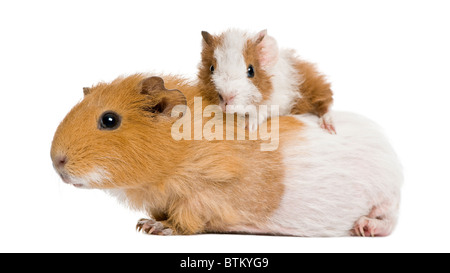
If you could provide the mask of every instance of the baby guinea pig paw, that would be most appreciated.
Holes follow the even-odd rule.
[[[136,226],[136,230],[140,232],[141,231],[146,234],[159,235],[170,235],[174,234],[173,230],[164,226],[163,223],[157,221],[153,219],[147,219],[143,218],[138,221],[138,222]]]
[[[259,125],[266,121],[268,117],[262,110],[259,114],[258,112],[258,117],[251,116],[247,116],[246,119],[246,129],[253,133],[257,131],[259,127]]]
[[[327,113],[325,114],[319,118],[319,124],[321,128],[327,131],[331,134],[336,134],[336,131],[334,126],[333,121],[329,113]]]
[[[256,118],[246,118],[246,129],[247,129],[251,132],[255,132],[258,130],[259,122],[258,124],[258,119]]]

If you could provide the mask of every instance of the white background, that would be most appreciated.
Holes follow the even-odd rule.
[[[250,252],[450,252],[450,247],[450,192],[449,157],[450,41],[450,6],[446,1],[178,1],[1,1],[0,6],[0,149],[0,252]],[[335,109],[352,111],[368,116],[384,127],[404,165],[405,179],[399,224],[393,235],[387,238],[303,238],[237,235],[205,235],[164,237],[143,235],[134,231],[135,222],[144,214],[130,211],[103,192],[96,190],[79,190],[63,184],[52,168],[49,154],[52,137],[59,123],[70,109],[82,98],[82,88],[103,81],[110,81],[120,75],[151,71],[180,73],[194,78],[200,57],[201,30],[218,33],[230,27],[244,28],[255,32],[266,28],[278,41],[280,46],[295,48],[304,59],[317,63],[320,70],[327,74],[335,93]]]

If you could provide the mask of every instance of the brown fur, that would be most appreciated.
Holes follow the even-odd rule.
[[[197,75],[198,79],[198,86],[202,96],[204,100],[210,101],[215,104],[219,104],[219,100],[210,70],[211,65],[217,66],[216,61],[214,57],[214,49],[221,44],[223,40],[221,36],[216,36],[210,35],[208,39],[208,43],[203,40],[202,43],[201,61],[198,67],[199,70]]]
[[[301,60],[297,60],[295,67],[302,76],[303,82],[299,87],[299,91],[302,95],[302,98],[297,101],[291,110],[291,114],[297,114],[312,113],[320,117],[329,111],[329,109],[333,101],[333,94],[329,83],[326,81],[325,76],[319,73],[313,64]]]
[[[258,58],[259,52],[258,41],[254,42],[255,41],[248,40],[243,52],[244,59],[247,64],[247,68],[250,64],[254,66],[255,76],[251,80],[261,93],[263,101],[269,99],[273,91],[272,83],[271,78],[264,69],[261,68],[259,61],[259,56]]]
[[[171,137],[170,130],[175,118],[144,110],[147,106],[156,104],[150,96],[141,93],[141,83],[145,76],[139,74],[123,78],[119,78],[109,84],[102,83],[94,86],[81,102],[72,109],[60,125],[54,137],[51,153],[53,160],[63,153],[69,158],[65,168],[70,175],[83,176],[90,172],[93,168],[100,167],[110,174],[109,179],[100,184],[94,184],[93,187],[103,189],[118,189],[125,193],[127,202],[133,208],[146,211],[151,217],[159,220],[179,234],[190,234],[208,232],[225,232],[235,225],[256,226],[263,223],[279,205],[284,189],[282,182],[283,170],[280,151],[260,152],[260,140],[226,141],[186,140],[176,141]],[[187,99],[188,106],[192,109],[193,97],[201,93],[198,87],[191,85],[184,79],[173,76],[165,76],[166,88],[181,90]],[[104,111],[114,111],[122,117],[122,124],[116,131],[102,131],[97,128],[98,119]],[[287,117],[285,121],[280,124],[280,131],[298,130],[302,124]]]

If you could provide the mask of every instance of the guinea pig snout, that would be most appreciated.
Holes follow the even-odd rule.
[[[62,172],[58,172],[59,176],[60,176],[64,183],[69,184],[71,184],[69,177],[66,173]]]
[[[233,104],[233,101],[236,96],[237,95],[221,95],[220,98],[220,105],[222,109],[223,112],[226,112],[226,108],[228,104],[229,105]]]
[[[68,159],[67,155],[61,154],[57,154],[59,155],[56,155],[52,158],[53,164],[55,168],[55,169],[60,170],[64,169],[64,168],[68,161]]]
[[[65,167],[68,162],[68,158],[67,155],[63,154],[58,154],[54,156],[52,156],[52,159],[54,168],[59,175],[63,181],[63,182],[67,184],[71,184],[70,180],[70,176],[67,173],[67,171]]]

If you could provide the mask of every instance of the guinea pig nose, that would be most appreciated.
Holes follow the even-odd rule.
[[[54,158],[54,163],[55,167],[60,168],[62,168],[67,164],[68,160],[68,159],[66,155],[59,155]]]
[[[224,101],[226,105],[231,103],[236,96],[237,95],[232,95],[230,96],[226,96],[222,97],[224,98]]]

